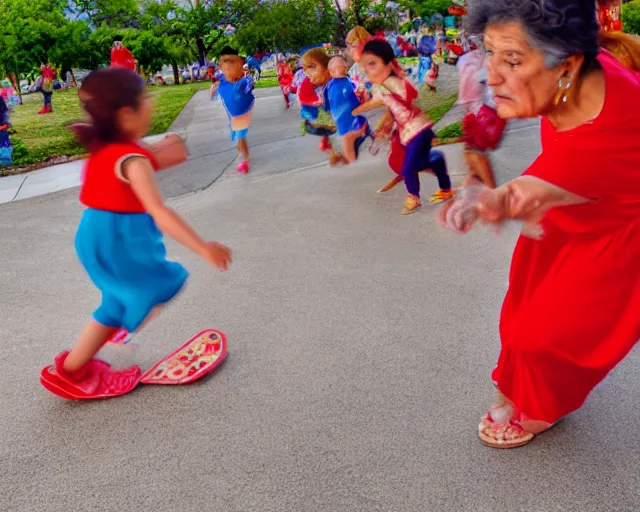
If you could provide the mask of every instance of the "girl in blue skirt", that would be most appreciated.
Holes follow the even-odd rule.
[[[134,332],[161,306],[172,300],[185,284],[188,273],[179,263],[167,261],[162,235],[167,234],[222,270],[226,270],[231,260],[231,251],[221,244],[205,241],[175,212],[165,204],[156,183],[155,172],[183,161],[186,157],[186,149],[178,136],[170,136],[157,145],[143,146],[138,142],[150,129],[151,105],[146,95],[143,80],[135,72],[122,68],[105,68],[93,72],[85,79],[78,94],[91,123],[73,126],[78,138],[92,152],[85,166],[80,200],[86,207],[77,232],[75,244],[78,256],[90,278],[102,294],[102,300],[73,350],[60,353],[55,359],[55,374],[69,392],[82,396],[115,396],[135,387],[141,372],[137,366],[119,371],[112,370],[110,366],[93,358],[107,340],[121,328]]]

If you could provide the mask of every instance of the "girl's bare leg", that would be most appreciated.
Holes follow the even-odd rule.
[[[101,324],[92,319],[86,326],[81,335],[78,341],[65,360],[63,366],[64,370],[68,372],[73,372],[78,370],[87,364],[94,357],[107,341],[119,328],[107,326]],[[136,331],[138,332],[148,325],[153,320],[159,316],[165,308],[165,304],[154,307]]]
[[[477,154],[477,173],[480,177],[480,178],[487,187],[494,189],[496,188],[495,178],[490,160],[487,154]]]
[[[63,367],[66,372],[73,372],[78,370],[87,364],[107,341],[119,328],[106,326],[99,323],[94,320],[90,320],[80,336],[78,341],[65,360]]]
[[[249,160],[249,151],[248,144],[246,139],[240,139],[237,144],[237,148],[238,152],[242,154],[243,160],[245,161]]]
[[[359,131],[353,131],[344,135],[342,140],[343,146],[343,155],[347,163],[350,163],[356,160],[357,158],[355,147],[356,140],[361,136]]]
[[[486,154],[464,150],[464,154],[468,169],[468,174],[464,184],[464,186],[468,185],[472,182],[474,178],[481,180],[483,184],[495,190],[496,184],[494,174],[489,158]]]

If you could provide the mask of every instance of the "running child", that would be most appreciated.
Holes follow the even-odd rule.
[[[78,256],[87,273],[102,295],[102,300],[73,349],[56,355],[54,368],[58,377],[77,394],[91,396],[116,394],[129,386],[135,386],[141,373],[139,366],[115,371],[107,363],[93,358],[108,339],[121,329],[134,332],[177,295],[187,281],[188,273],[182,265],[167,260],[162,234],[172,237],[221,270],[226,270],[231,260],[231,251],[221,244],[205,241],[175,212],[165,204],[156,183],[155,172],[186,159],[186,148],[177,136],[167,138],[159,145],[144,146],[139,140],[149,132],[152,106],[146,94],[143,79],[133,71],[122,68],[103,68],[88,75],[81,86],[79,97],[90,122],[73,127],[81,143],[92,152],[84,168],[84,180],[80,193],[80,200],[86,207],[76,234],[75,245]]]
[[[351,112],[361,104],[355,93],[353,84],[348,77],[347,63],[343,56],[334,56],[329,62],[328,68],[331,78],[325,89],[325,109],[330,112],[337,127],[338,133],[342,138],[343,148],[343,160],[346,164],[356,160],[359,147],[365,139],[368,131],[367,119],[362,116],[354,116]]]
[[[227,46],[222,50],[219,61],[219,65],[221,72],[218,83],[214,87],[213,94],[219,93],[229,118],[231,136],[231,140],[237,143],[237,148],[243,159],[237,168],[238,172],[247,174],[249,170],[249,151],[247,138],[252,119],[253,109],[255,99],[253,93],[254,84],[251,75],[243,68],[245,61],[244,57],[239,56],[238,51]]]
[[[408,194],[401,214],[412,214],[421,208],[419,172],[430,168],[437,177],[440,189],[430,197],[429,204],[441,203],[453,197],[450,178],[445,166],[433,166],[430,157],[432,141],[436,137],[432,129],[433,124],[429,118],[415,103],[418,93],[409,80],[401,77],[392,47],[385,40],[373,39],[365,44],[363,51],[364,68],[370,81],[377,89],[373,99],[354,110],[353,114],[357,115],[381,106],[386,106],[398,129],[400,142],[404,150],[404,157],[402,163],[402,174]]]
[[[293,78],[293,73],[290,66],[283,54],[279,59],[277,65],[277,79],[285,100],[286,109],[290,109],[291,105],[289,97],[291,93]]]
[[[297,91],[299,102],[301,106],[301,116],[303,120],[303,133],[313,134],[321,137],[320,150],[330,152],[330,163],[336,163],[343,157],[334,150],[329,138],[336,133],[337,129],[331,115],[324,108],[324,90],[331,78],[328,68],[329,58],[323,48],[312,48],[302,56],[301,61],[305,78],[300,84]]]

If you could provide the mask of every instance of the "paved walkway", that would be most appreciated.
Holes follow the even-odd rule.
[[[191,280],[183,295],[140,335],[136,352],[109,351],[104,357],[148,367],[200,328],[217,327],[228,334],[230,360],[204,382],[181,388],[144,387],[118,400],[69,404],[50,395],[38,385],[38,372],[57,352],[70,345],[100,298],[77,261],[72,242],[81,211],[75,189],[0,206],[0,307],[0,353],[4,357],[0,377],[0,512],[170,512],[550,512],[633,512],[640,505],[640,445],[637,441],[640,352],[635,352],[593,393],[584,408],[522,450],[499,452],[483,447],[476,438],[477,421],[493,398],[489,376],[498,352],[497,320],[506,285],[515,230],[497,237],[481,229],[461,238],[438,227],[432,206],[410,216],[399,215],[404,194],[401,187],[384,196],[374,193],[391,175],[383,160],[366,154],[353,166],[331,169],[321,164],[315,138],[297,138],[298,121],[268,96],[258,101],[254,131],[254,171],[246,177],[236,174],[223,120],[216,140],[204,112],[220,113],[202,96],[190,104],[193,122],[185,125],[197,168],[188,164],[166,174],[163,185],[169,195],[204,187],[223,173],[213,187],[172,199],[169,203],[208,238],[228,243],[234,251],[234,266],[224,275],[212,270],[188,251],[169,240],[170,255],[190,268]],[[501,182],[517,175],[538,154],[537,127],[515,123],[494,159]],[[434,177],[422,177],[425,195],[436,189]],[[280,126],[270,122],[263,109],[286,120]]]

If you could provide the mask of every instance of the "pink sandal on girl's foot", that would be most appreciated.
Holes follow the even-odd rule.
[[[249,161],[247,160],[240,163],[237,168],[237,172],[244,174],[247,174],[249,171]]]

